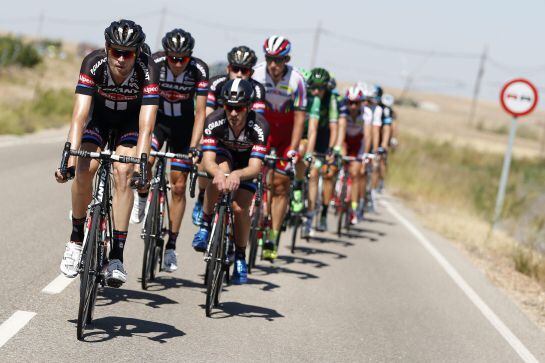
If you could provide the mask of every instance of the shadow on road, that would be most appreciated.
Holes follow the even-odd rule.
[[[378,240],[377,238],[368,236],[363,234],[358,233],[359,232],[358,230],[351,227],[349,231],[345,231],[341,232],[341,234],[343,237],[347,237],[353,239],[366,239],[370,241],[371,242],[377,242]],[[352,232],[356,232],[356,233],[352,233]]]
[[[183,288],[197,288],[199,289],[205,286],[203,282],[197,282],[185,279],[181,279],[173,276],[159,276],[152,282],[148,283],[148,287],[147,291],[152,291],[154,292],[159,291],[163,291],[168,289],[185,287]]]
[[[291,274],[295,275],[300,279],[304,280],[309,279],[314,279],[318,278],[318,276],[310,273],[299,271],[284,267],[275,265],[258,265],[253,268],[259,271],[265,275],[283,273]],[[257,276],[253,272],[252,275]]]
[[[111,288],[103,288],[97,297],[96,305],[97,307],[111,305],[121,302],[127,302],[141,304],[154,308],[158,308],[164,305],[173,304],[177,304],[178,302],[158,294],[142,291]]]
[[[396,224],[393,222],[388,221],[376,218],[371,218],[365,217],[365,221],[372,223],[376,223],[388,225],[391,226]]]
[[[347,257],[347,255],[332,251],[325,250],[311,247],[299,247],[298,250],[299,251],[307,255],[316,254],[330,255],[335,256],[336,259],[343,259]]]
[[[225,302],[220,304],[219,309],[221,310],[217,310],[212,313],[211,317],[217,319],[222,319],[235,316],[243,317],[248,318],[262,318],[268,321],[272,321],[275,319],[285,317],[279,313],[275,310],[259,306],[250,305],[236,302]],[[204,308],[204,305],[201,306]]]
[[[318,260],[303,257],[295,255],[282,255],[284,256],[279,256],[277,260],[285,262],[285,264],[290,264],[294,263],[306,265],[311,265],[316,268],[321,268],[329,266],[329,264],[323,262]],[[296,248],[295,253],[297,253],[298,248]]]
[[[385,232],[378,231],[370,229],[354,227],[354,226],[350,228],[350,229],[358,232],[371,234],[375,234],[382,237],[383,236],[387,235],[386,234]]]
[[[252,278],[248,278],[248,280],[247,284],[250,285],[255,285],[261,288],[260,289],[260,290],[265,291],[271,291],[275,289],[280,287],[281,286],[267,281]]]
[[[354,246],[354,243],[344,240],[337,239],[324,237],[316,236],[310,238],[311,241],[316,241],[322,243],[333,243],[341,245],[345,247],[349,247]]]
[[[172,325],[139,319],[122,317],[114,317],[110,316],[94,320],[90,331],[84,335],[84,341],[92,343],[97,343],[107,341],[119,337],[132,337],[137,336],[146,338],[159,343],[166,343],[168,339],[184,336],[184,332],[179,330]],[[75,324],[78,322],[75,320],[70,320]]]

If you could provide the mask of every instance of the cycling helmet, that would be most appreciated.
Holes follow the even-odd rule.
[[[152,55],[151,49],[147,43],[143,43],[141,47],[141,51],[149,56],[151,56],[151,53]]]
[[[165,51],[165,52],[178,53],[178,54],[191,55],[195,44],[194,38],[192,37],[190,33],[178,28],[166,33],[162,40],[162,45]]]
[[[326,70],[322,68],[315,68],[310,71],[310,76],[307,82],[309,87],[314,88],[327,88],[331,78],[329,72]]]
[[[108,46],[113,45],[135,48],[139,49],[144,42],[146,37],[141,27],[141,26],[130,20],[121,19],[121,20],[112,22],[109,27],[106,28],[104,32],[106,42]]]
[[[252,101],[254,97],[254,90],[250,82],[240,78],[236,78],[225,83],[221,91],[221,95],[224,105],[235,106],[248,106]]]
[[[390,107],[394,105],[394,98],[392,95],[388,94],[385,94],[381,96],[381,101],[384,106]]]
[[[267,56],[279,57],[288,56],[291,48],[291,44],[290,41],[282,36],[277,35],[273,35],[265,40],[263,47],[264,51]]]
[[[231,65],[248,68],[253,68],[257,62],[257,58],[255,52],[246,46],[239,46],[233,48],[227,55],[228,63]]]
[[[347,89],[345,97],[348,101],[356,102],[364,100],[364,96],[363,91],[358,85],[354,85]]]
[[[301,74],[307,83],[310,77],[311,73],[310,71],[303,68],[299,68],[298,70]]]
[[[329,90],[333,91],[332,90],[336,89],[337,85],[336,80],[334,77],[331,77],[329,81],[327,86]]]
[[[383,94],[383,90],[381,86],[377,85],[374,86],[377,100],[381,100],[379,99],[381,98]]]

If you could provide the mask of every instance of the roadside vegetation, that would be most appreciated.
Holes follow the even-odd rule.
[[[396,195],[407,201],[409,205],[423,215],[425,221],[441,233],[464,244],[472,251],[482,255],[493,253],[510,260],[511,265],[518,271],[535,279],[545,286],[545,261],[543,255],[545,251],[545,158],[518,158],[513,160],[508,185],[503,215],[499,233],[490,233],[490,223],[493,213],[503,158],[500,154],[483,152],[469,146],[464,147],[456,146],[449,142],[438,142],[408,134],[402,134],[399,148],[390,157],[391,166],[388,177],[388,185]]]

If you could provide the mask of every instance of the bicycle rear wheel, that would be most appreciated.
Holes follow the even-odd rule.
[[[221,206],[219,209],[217,219],[210,238],[210,252],[208,257],[206,275],[206,283],[207,287],[206,294],[205,312],[207,317],[211,316],[212,308],[218,304],[218,290],[222,288],[223,278],[223,245],[225,237],[225,207]]]
[[[142,288],[146,290],[149,282],[153,281],[155,273],[156,251],[156,239],[158,235],[157,227],[158,223],[157,219],[158,215],[159,192],[156,187],[150,192],[152,193],[150,206],[149,207],[144,226],[144,234],[143,232],[144,246],[143,263],[142,267],[141,282]]]
[[[80,276],[80,295],[77,324],[77,340],[83,340],[83,334],[87,324],[91,323],[95,300],[97,292],[100,272],[98,269],[98,237],[100,229],[100,206],[96,205],[91,212],[91,223],[82,254],[83,270]]]
[[[342,188],[341,186],[340,201],[341,205],[338,216],[337,233],[338,237],[342,237],[342,231],[343,225],[346,219],[348,207],[346,199],[347,195],[347,182],[346,177],[343,181]]]
[[[253,267],[255,267],[258,247],[258,230],[261,226],[260,227],[261,211],[261,205],[254,207],[254,212],[252,216],[250,236],[249,237],[250,247],[248,265],[248,273],[252,272]]]

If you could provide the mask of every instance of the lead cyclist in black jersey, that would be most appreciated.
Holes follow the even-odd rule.
[[[100,49],[92,52],[83,60],[76,90],[76,96],[68,139],[74,149],[96,152],[104,148],[112,131],[117,137],[109,148],[119,155],[135,156],[149,153],[152,133],[159,101],[158,76],[156,66],[150,57],[140,50],[145,40],[145,35],[140,26],[129,20],[113,21],[105,31],[105,49]],[[72,279],[78,274],[87,209],[92,197],[92,181],[99,165],[97,160],[70,157],[67,173],[63,175],[59,169],[55,172],[56,180],[61,184],[74,177],[72,188],[72,231],[60,265],[61,272]],[[123,251],[126,239],[133,195],[130,186],[140,186],[140,167],[129,164],[114,163],[114,184],[113,205],[114,225],[112,247],[110,251],[105,283],[111,286],[118,287],[126,281],[126,274],[123,264]]]

